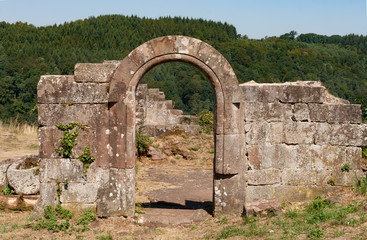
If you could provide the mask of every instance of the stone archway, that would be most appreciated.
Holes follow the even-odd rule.
[[[245,144],[243,126],[243,113],[241,103],[241,91],[235,74],[229,63],[219,52],[209,45],[197,39],[181,36],[167,36],[151,40],[136,48],[122,61],[112,77],[112,81],[110,85],[108,102],[109,108],[108,125],[109,132],[107,142],[109,165],[110,169],[127,169],[134,169],[135,165],[135,90],[139,81],[145,73],[155,66],[166,62],[179,61],[188,63],[196,67],[206,75],[212,85],[215,97],[215,122],[214,126],[215,138],[214,183],[213,195],[214,207],[214,214],[240,213],[243,207],[246,183],[244,177],[246,162],[243,149]],[[114,210],[110,208],[110,212],[129,214],[134,212],[134,190],[123,192],[123,196],[131,203],[120,207]],[[127,181],[131,184],[135,182],[135,176],[130,174]],[[117,201],[106,196],[107,201]]]

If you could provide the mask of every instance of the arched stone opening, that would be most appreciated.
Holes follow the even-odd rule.
[[[204,73],[212,85],[215,97],[215,122],[214,126],[215,144],[213,199],[214,205],[214,214],[237,213],[242,212],[246,184],[244,179],[245,165],[243,127],[243,116],[241,103],[241,92],[235,75],[227,60],[211,46],[197,39],[181,36],[168,36],[155,39],[145,43],[134,50],[123,60],[113,75],[109,91],[109,107],[108,128],[110,132],[107,140],[109,167],[113,169],[133,169],[135,165],[135,91],[138,83],[145,73],[155,66],[166,62],[177,61],[188,63],[196,67]],[[130,203],[115,210],[129,216],[134,210],[134,191],[125,191],[126,197]],[[128,179],[127,182],[134,183],[134,179]],[[135,178],[132,173],[126,178]],[[109,199],[110,202],[117,199]]]

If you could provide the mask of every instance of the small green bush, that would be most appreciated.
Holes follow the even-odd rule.
[[[3,194],[6,195],[12,195],[12,191],[9,185],[4,189],[3,190]]]
[[[85,147],[84,152],[80,157],[79,155],[78,160],[83,163],[83,170],[84,174],[86,174],[89,167],[91,163],[93,163],[95,161],[95,157],[93,156],[91,156],[91,151],[89,146],[87,146],[88,147]]]
[[[355,189],[355,191],[359,194],[366,194],[367,192],[367,178],[365,177],[360,177],[359,179],[357,178],[354,185]]]
[[[365,158],[367,158],[367,146],[363,147],[362,148],[362,156]]]
[[[78,121],[72,121],[71,123],[66,125],[56,124],[57,128],[63,131],[63,136],[61,142],[61,146],[57,149],[55,149],[55,151],[65,158],[70,158],[72,155],[72,151],[77,142],[76,138],[78,137],[80,128],[81,129],[85,129],[85,126],[80,125]]]
[[[199,118],[198,124],[201,126],[203,131],[207,134],[208,134],[212,133],[214,124],[214,117],[213,113],[208,110],[205,110],[197,114]]]
[[[351,168],[351,165],[349,164],[344,164],[342,168],[341,167],[342,172],[349,172]]]
[[[142,156],[147,155],[148,151],[149,148],[152,143],[152,141],[148,136],[144,136],[142,132],[144,127],[142,126],[140,126],[136,131],[136,144],[137,154],[139,157]]]

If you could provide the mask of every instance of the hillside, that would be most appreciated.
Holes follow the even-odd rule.
[[[300,80],[319,80],[328,88],[331,93],[355,103],[364,103],[364,111],[367,104],[367,37],[354,35],[329,37],[312,34],[302,34],[297,37],[293,31],[278,37],[271,37],[259,40],[247,39],[247,37],[238,35],[234,26],[224,23],[195,19],[168,17],[156,19],[139,18],[135,16],[108,15],[51,26],[39,27],[20,22],[13,24],[0,21],[0,119],[6,120],[17,118],[21,121],[36,122],[37,118],[36,103],[36,87],[41,74],[72,74],[76,62],[98,62],[123,59],[131,50],[148,40],[162,35],[185,35],[198,38],[211,44],[227,58],[236,72],[239,82],[254,80],[258,82],[280,82]],[[176,108],[182,109],[187,113],[195,114],[204,109],[213,109],[213,100],[210,85],[203,75],[194,67],[181,63],[168,63],[156,67],[143,78],[141,82],[148,83],[150,87],[158,87],[166,93],[167,98],[174,100]]]

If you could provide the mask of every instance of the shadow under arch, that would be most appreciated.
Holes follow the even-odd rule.
[[[193,65],[205,74],[212,86],[215,98],[215,121],[214,125],[215,141],[214,174],[213,196],[214,214],[238,213],[242,212],[245,196],[245,184],[244,176],[246,161],[243,150],[245,144],[243,126],[243,106],[241,106],[242,94],[235,74],[228,61],[216,50],[206,43],[194,38],[182,36],[167,36],[151,40],[139,46],[121,61],[112,78],[109,95],[109,127],[114,130],[109,134],[109,146],[111,153],[109,160],[110,168],[123,169],[133,169],[135,165],[135,90],[140,79],[151,69],[155,66],[166,62],[179,61]],[[127,191],[125,198],[134,203],[134,193]],[[129,204],[124,211],[131,214],[134,210],[134,204]]]

